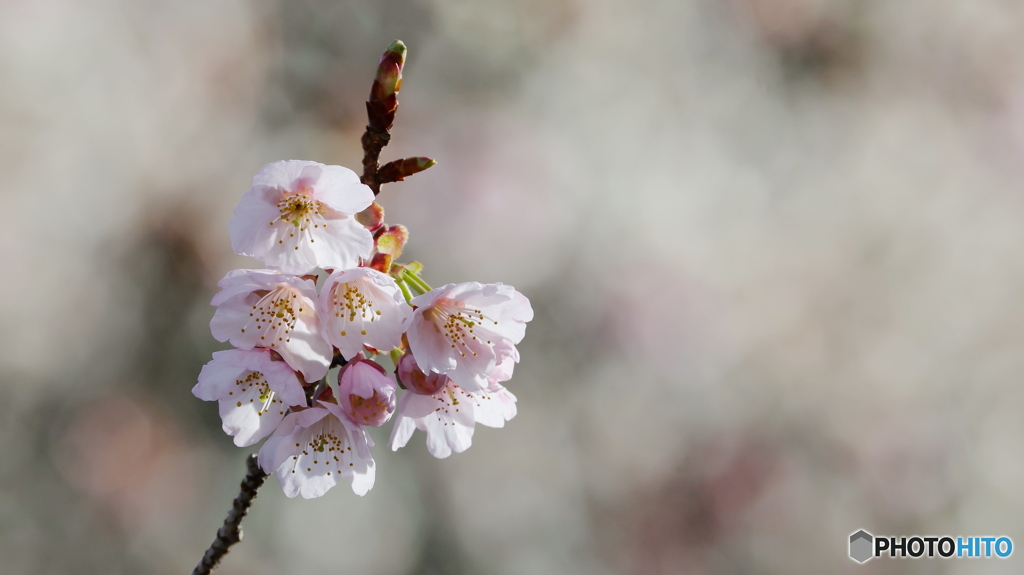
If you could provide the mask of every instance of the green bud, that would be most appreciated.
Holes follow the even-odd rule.
[[[388,228],[388,230],[379,236],[376,241],[376,245],[378,252],[390,255],[394,260],[400,256],[409,236],[407,228],[399,223]]]

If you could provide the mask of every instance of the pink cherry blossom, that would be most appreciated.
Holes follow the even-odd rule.
[[[476,281],[457,284],[450,284],[413,298],[411,304],[416,307],[407,335],[411,350],[421,369],[447,375],[459,386],[469,391],[478,391],[486,388],[488,377],[496,365],[506,358],[518,361],[519,357],[515,345],[524,338],[526,323],[533,318],[533,311],[527,298],[510,286],[499,284],[481,284]]]
[[[234,252],[254,257],[267,265],[287,273],[305,274],[317,267],[345,269],[357,266],[360,258],[368,258],[373,246],[371,234],[352,217],[373,203],[374,195],[370,188],[362,184],[355,172],[340,166],[331,166],[309,161],[289,160],[267,164],[253,178],[251,187],[240,199],[229,222],[229,231]]]
[[[208,401],[219,401],[219,411],[225,433],[233,437],[236,445],[242,447],[252,445],[271,434],[284,417],[290,405],[305,405],[305,398],[301,384],[295,372],[283,361],[274,361],[270,350],[257,348],[250,350],[230,350],[214,352],[212,360],[203,367],[192,393],[198,398]]]
[[[351,422],[341,411],[338,405],[321,401],[320,405],[287,415],[260,450],[258,456],[259,465],[267,473],[275,472],[287,498],[299,495],[308,499],[322,496],[343,478],[350,480],[354,492],[362,497],[371,489],[375,480],[375,464],[369,449],[374,443],[362,427]]]
[[[387,422],[395,409],[398,386],[394,380],[387,375],[383,367],[373,361],[364,359],[361,353],[356,356],[355,360],[345,365],[340,372],[338,385],[339,395],[339,404],[343,412],[359,425],[378,427]]]
[[[405,446],[416,429],[425,431],[428,451],[437,458],[446,458],[454,452],[461,453],[470,447],[476,423],[491,427],[499,428],[516,415],[516,397],[499,383],[498,378],[505,380],[511,377],[513,361],[507,359],[494,369],[485,391],[470,392],[448,380],[444,389],[432,395],[404,393],[399,401],[389,443],[393,452]]]
[[[445,387],[450,380],[446,375],[430,372],[424,373],[418,366],[411,352],[403,355],[399,361],[397,367],[398,378],[408,391],[422,395],[433,395]]]
[[[316,381],[325,375],[332,358],[331,347],[322,337],[320,323],[316,308],[317,297],[313,283],[293,275],[282,274],[269,270],[232,270],[218,284],[222,289],[210,303],[218,307],[211,322],[211,331],[218,341],[229,341],[235,346],[244,350],[260,347],[276,350],[292,368],[302,373],[306,381]]]
[[[402,334],[406,328],[412,311],[395,280],[388,275],[367,267],[357,268],[336,272],[327,278],[321,290],[319,304],[324,336],[347,359],[351,359],[367,345],[375,349],[388,351],[400,344]]]

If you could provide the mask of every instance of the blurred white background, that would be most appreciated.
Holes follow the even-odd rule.
[[[876,534],[1009,535],[1024,545],[1024,225],[1024,5],[1014,0],[513,0],[246,1],[0,0],[0,187],[7,223],[1,227],[3,334],[0,343],[0,571],[11,574],[186,573],[199,561],[237,490],[246,453],[221,433],[215,406],[190,396],[198,371],[220,345],[207,332],[215,283],[228,269],[261,265],[231,253],[226,226],[232,207],[262,164],[291,157],[358,167],[366,97],[380,52],[397,37],[410,47],[394,138],[383,159],[424,154],[440,164],[381,193],[388,221],[410,227],[409,256],[425,263],[428,282],[503,281],[529,295],[536,309],[510,389],[519,397],[519,415],[502,430],[479,429],[470,450],[440,462],[426,455],[421,434],[397,454],[385,450],[386,429],[377,434],[378,483],[362,500],[341,486],[319,500],[287,500],[271,478],[244,524],[246,534],[218,574],[621,574],[1020,573],[1022,560],[872,561],[862,566],[847,559],[847,536],[861,527]]]

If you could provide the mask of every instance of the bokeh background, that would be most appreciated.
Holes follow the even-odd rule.
[[[261,266],[230,251],[226,221],[252,175],[266,162],[293,157],[357,167],[366,96],[379,54],[396,37],[411,47],[394,138],[383,159],[428,155],[439,165],[381,193],[389,221],[411,229],[410,257],[424,262],[429,282],[502,281],[529,295],[536,311],[511,388],[519,399],[519,415],[503,429],[478,428],[471,450],[442,461],[427,455],[421,433],[397,454],[385,449],[387,428],[377,433],[378,485],[363,499],[341,485],[319,500],[287,500],[272,477],[244,524],[246,536],[217,571],[221,574],[621,574],[1020,573],[1024,560],[876,561],[857,566],[847,558],[847,536],[861,527],[876,534],[1008,535],[1024,546],[1024,8],[1017,0],[382,0],[371,2],[313,0],[1,0],[0,10],[0,255],[4,280],[0,285],[0,572],[7,574],[189,573],[212,538],[239,486],[246,453],[220,432],[216,407],[189,394],[200,368],[220,345],[207,332],[217,280],[231,268]]]

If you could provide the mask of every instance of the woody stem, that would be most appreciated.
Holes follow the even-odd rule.
[[[222,525],[218,530],[215,538],[193,571],[191,575],[208,575],[228,552],[230,547],[242,539],[241,521],[244,517],[268,475],[259,467],[256,454],[252,454],[246,460],[247,472],[241,484],[239,493],[234,500],[230,509]]]
[[[379,180],[379,157],[382,149],[387,145],[390,140],[390,133],[386,130],[382,132],[367,126],[366,130],[361,139],[361,142],[364,153],[363,162],[363,173],[361,177],[361,182],[371,188],[375,196],[380,192],[381,183]]]

